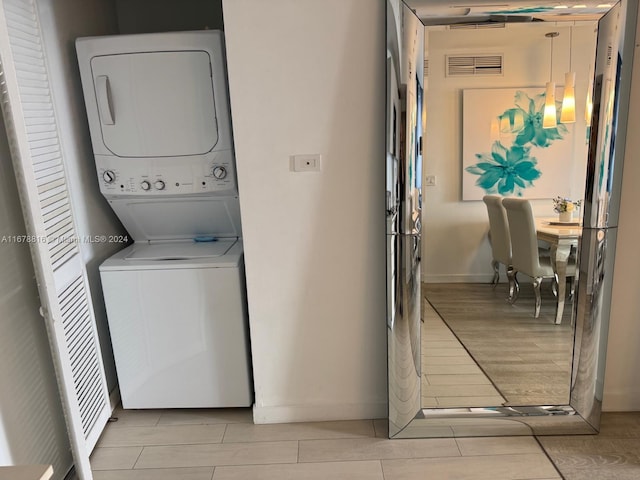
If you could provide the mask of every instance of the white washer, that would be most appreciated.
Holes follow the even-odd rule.
[[[248,330],[242,262],[242,245],[240,240],[220,240],[213,242],[173,242],[153,244],[135,244],[119,252],[103,263],[100,269],[123,404],[123,408],[180,408],[249,406],[252,402],[252,384],[250,367]]]
[[[76,46],[100,189],[135,243],[103,262],[100,270],[123,408],[248,407],[252,402],[252,384],[239,203],[232,143],[222,32],[204,31],[97,37],[77,39]]]

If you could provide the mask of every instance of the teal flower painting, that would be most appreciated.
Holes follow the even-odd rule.
[[[491,153],[476,154],[478,163],[464,169],[469,173],[480,176],[475,183],[488,194],[499,194],[505,196],[511,195],[522,196],[525,189],[533,185],[533,181],[541,177],[541,173],[537,166],[537,160],[530,156],[530,147],[514,145],[508,149],[498,141],[493,144]]]
[[[542,124],[544,111],[545,95],[544,93],[530,97],[524,92],[520,90],[516,92],[514,100],[515,107],[507,110],[503,115],[508,115],[513,118],[514,116],[521,115],[523,119],[522,126],[519,131],[512,132],[518,134],[514,140],[514,144],[523,146],[529,143],[535,146],[543,148],[549,147],[556,140],[562,140],[568,132],[566,126],[559,123],[559,118],[561,107],[561,102],[557,102],[558,127],[554,128],[543,129]]]
[[[557,191],[563,191],[574,172],[574,158],[578,158],[574,150],[573,133],[574,127],[561,124],[559,120],[561,104],[557,102],[558,125],[553,128],[543,128],[545,95],[544,88],[500,89],[463,89],[462,190],[462,200],[480,200],[485,194],[498,194],[504,196],[525,196],[529,198],[549,198],[557,195]]]

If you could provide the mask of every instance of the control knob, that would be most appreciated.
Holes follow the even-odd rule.
[[[156,180],[154,184],[154,187],[158,190],[163,190],[165,187],[165,182],[162,180]]]
[[[102,175],[104,181],[108,184],[113,183],[116,179],[116,175],[114,171],[110,170],[105,170]]]
[[[140,183],[140,185],[141,189],[145,191],[146,191],[150,190],[151,186],[151,184],[147,181],[145,180]]]
[[[223,166],[215,166],[212,171],[213,176],[217,179],[220,180],[224,179],[227,175],[227,171],[225,167]]]

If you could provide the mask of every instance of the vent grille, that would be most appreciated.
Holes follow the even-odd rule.
[[[447,67],[446,71],[448,76],[483,76],[488,75],[490,76],[503,74],[503,55],[483,55],[479,56],[446,56]]]
[[[424,77],[428,77],[429,75],[429,60],[425,58],[424,63]]]
[[[91,315],[87,300],[88,296],[82,276],[78,276],[67,288],[60,293],[59,298],[65,341],[70,360],[74,386],[79,403],[83,430],[86,437],[95,424],[102,410],[105,406],[105,399],[102,392],[99,358],[96,346],[96,338],[93,334]]]
[[[450,30],[465,29],[488,29],[505,28],[506,24],[499,22],[490,22],[486,23],[464,23],[448,25]]]

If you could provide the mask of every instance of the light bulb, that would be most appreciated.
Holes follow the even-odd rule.
[[[576,119],[575,110],[575,72],[569,72],[565,74],[565,83],[560,120],[561,123],[575,123]]]
[[[543,121],[543,128],[555,128],[557,125],[556,111],[555,98],[555,82],[549,82],[546,84],[545,103]]]

